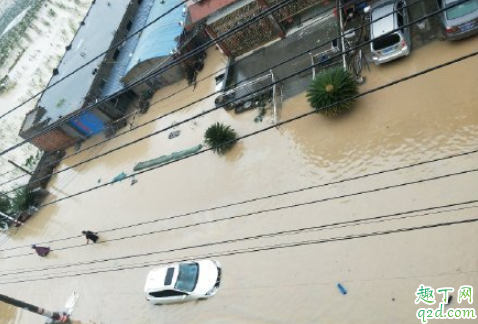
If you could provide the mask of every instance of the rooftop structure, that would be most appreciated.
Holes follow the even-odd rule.
[[[250,24],[246,27],[239,30],[217,44],[227,56],[234,57],[239,56],[254,50],[276,39],[285,37],[287,30],[301,23],[303,17],[323,3],[327,2],[327,0],[296,0],[260,20]],[[280,4],[283,0],[202,0],[188,2],[188,14],[186,22],[186,29],[189,29],[198,24],[204,24],[205,30],[212,40],[243,24],[262,12],[273,6]]]
[[[182,6],[177,8],[163,17],[160,17],[181,2],[178,0],[170,1],[138,0],[94,0],[92,5],[80,26],[71,44],[66,47],[66,52],[59,65],[53,72],[53,76],[48,84],[53,86],[42,94],[35,109],[27,113],[20,132],[20,136],[31,141],[35,145],[45,151],[60,150],[70,146],[74,143],[101,132],[123,117],[132,99],[143,91],[152,90],[181,79],[184,75],[183,67],[178,66],[148,79],[146,82],[130,89],[125,87],[157,70],[163,62],[170,60],[176,51],[183,32],[184,19]],[[115,95],[111,100],[105,102],[103,98]],[[98,102],[98,107],[85,109]],[[142,33],[133,34],[143,28]],[[72,73],[73,74],[60,82],[59,81]],[[110,47],[115,47],[105,53]],[[120,90],[122,95],[116,95]]]

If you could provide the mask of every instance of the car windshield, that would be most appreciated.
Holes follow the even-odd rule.
[[[180,264],[179,268],[179,272],[176,284],[175,283],[175,288],[181,291],[188,292],[192,292],[196,286],[199,274],[199,267],[197,263],[189,263],[185,264]]]
[[[462,3],[446,11],[446,18],[450,20],[462,17],[468,14],[477,10],[478,10],[478,0],[470,0]]]
[[[372,45],[374,50],[381,50],[396,44],[400,42],[400,37],[398,34],[394,33],[392,34],[383,36],[373,40]]]

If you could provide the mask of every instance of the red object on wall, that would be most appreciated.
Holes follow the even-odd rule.
[[[74,144],[76,140],[68,135],[60,129],[54,129],[33,138],[31,141],[32,144],[44,151],[53,151],[65,149]]]
[[[194,24],[199,21],[214,13],[220,9],[229,5],[239,0],[204,0],[190,5],[188,8],[191,19],[191,24]]]

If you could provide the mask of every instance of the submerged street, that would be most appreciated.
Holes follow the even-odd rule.
[[[257,110],[238,115],[221,109],[88,163],[54,176],[49,187],[51,205],[46,206],[0,246],[2,293],[18,299],[28,295],[29,302],[56,311],[62,310],[68,297],[75,291],[79,297],[71,317],[74,324],[231,323],[410,323],[416,317],[415,292],[420,284],[437,287],[477,286],[477,222],[444,226],[450,222],[476,219],[478,180],[478,153],[463,154],[475,150],[478,133],[477,57],[474,57],[358,99],[356,108],[335,120],[315,114],[242,140],[224,156],[206,152],[135,176],[136,184],[128,179],[60,201],[64,198],[111,181],[122,172],[131,176],[135,164],[202,144],[205,129],[216,121],[230,125],[241,136],[271,125],[271,110],[260,123],[254,122]],[[219,292],[209,300],[166,306],[152,306],[145,299],[143,289],[147,273],[157,265],[173,261],[210,258],[220,261],[223,271]],[[459,42],[434,41],[413,51],[409,57],[373,69],[365,75],[367,82],[358,89],[363,92],[474,51],[478,46],[478,37]],[[214,107],[215,96],[63,161],[57,171],[177,123]],[[149,113],[128,120],[135,127],[194,101],[214,91],[214,78],[210,78],[167,99],[162,99],[186,87],[185,81],[155,92]],[[45,318],[0,303],[0,324],[41,324]],[[280,122],[311,110],[303,93],[284,101],[280,114]],[[218,50],[209,49],[205,67],[198,79],[225,67],[225,58]],[[29,246],[36,243],[53,249],[47,258],[39,258]],[[99,231],[100,242],[86,245],[81,230]],[[82,143],[82,149],[104,139],[101,135]],[[168,139],[169,132],[181,130],[179,137]],[[348,291],[344,296],[337,288],[338,282]]]

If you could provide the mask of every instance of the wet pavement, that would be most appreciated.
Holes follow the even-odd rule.
[[[359,179],[322,186],[318,185],[476,149],[478,126],[477,57],[468,60],[360,99],[351,112],[337,119],[313,115],[239,142],[229,154],[218,156],[209,152],[136,176],[137,184],[127,180],[44,207],[28,224],[0,246],[0,282],[2,293],[53,310],[61,309],[73,290],[80,295],[72,316],[75,324],[226,323],[357,323],[412,322],[416,322],[415,292],[420,284],[436,287],[478,286],[476,252],[476,223],[386,235],[379,232],[475,218],[477,203],[446,208],[438,207],[477,199],[478,177],[476,172],[430,179],[477,168],[478,157],[476,153]],[[136,163],[191,147],[202,142],[205,129],[217,120],[231,125],[241,136],[270,125],[270,111],[262,123],[253,123],[255,111],[235,115],[220,109],[194,121],[174,128],[182,131],[179,137],[168,139],[169,130],[80,167],[54,176],[51,183],[52,201],[109,181],[122,172],[130,175]],[[156,265],[173,260],[214,257],[223,265],[223,278],[218,294],[209,300],[169,306],[151,306],[144,300],[143,287],[147,272]],[[478,49],[476,37],[460,43],[435,42],[418,49],[405,59],[372,69],[360,91],[364,91]],[[136,117],[133,124],[138,125],[210,93],[215,86],[213,77],[162,102],[156,102],[185,87],[185,82],[157,91],[148,114]],[[107,143],[97,149],[65,160],[62,168],[141,137],[213,107],[215,98],[211,98]],[[40,316],[2,306],[0,316],[2,324],[39,324],[44,322]],[[280,119],[285,120],[311,110],[304,95],[300,94],[284,102]],[[317,185],[309,190],[203,212],[195,211],[302,188]],[[198,79],[225,66],[219,51],[210,50],[205,67]],[[38,258],[28,245],[73,236],[79,236],[47,244],[53,249],[48,258]],[[86,229],[99,231],[103,244],[87,245],[80,233]],[[390,215],[437,206],[434,210],[404,214],[400,217]],[[343,296],[335,286],[340,282],[349,292]],[[353,235],[375,235],[357,239],[339,239]],[[357,220],[387,215],[383,220]],[[331,223],[357,221],[340,227]],[[102,139],[97,137],[84,144],[89,145]],[[276,233],[293,229],[297,231],[280,235]],[[147,221],[146,225],[128,226]]]
[[[314,19],[306,22],[303,26],[288,33],[285,39],[274,42],[273,44],[250,53],[239,59],[231,65],[228,85],[238,84],[246,79],[250,79],[254,76],[269,73],[269,69],[296,55],[303,54],[287,64],[276,67],[272,70],[275,75],[276,79],[281,79],[303,70],[312,65],[310,55],[315,55],[331,49],[330,41],[338,36],[337,29],[337,21],[332,9],[321,8],[321,14]],[[411,26],[412,48],[416,49],[432,41],[443,37],[438,17],[433,16]],[[284,99],[290,98],[304,91],[308,86],[312,77],[312,68],[282,82]],[[416,0],[407,2],[410,22],[415,21],[438,10],[436,0]],[[369,39],[369,21],[367,16],[362,22],[358,16],[346,24],[345,30],[356,30],[356,35],[360,35],[358,28],[364,23],[362,38],[356,40],[352,46]],[[368,61],[371,62],[370,53],[370,47],[368,43],[361,47]],[[330,62],[340,65],[343,57],[333,53],[334,59]],[[319,44],[325,44],[319,48]]]
[[[230,84],[236,84],[257,74],[263,71],[267,71],[271,68],[298,54],[304,54],[289,63],[276,67],[272,70],[275,75],[277,80],[287,77],[309,67],[311,63],[310,54],[316,54],[331,48],[331,44],[327,44],[323,46],[319,47],[320,43],[326,43],[337,37],[337,22],[333,14],[332,9],[322,8],[322,14],[313,20],[308,21],[298,29],[290,31],[285,39],[276,42],[271,45],[260,49],[240,59],[234,64],[230,70],[231,75],[230,80]],[[312,75],[311,69],[305,72],[281,82],[284,90],[283,94],[284,98],[289,98],[298,94],[304,90],[310,82]]]

